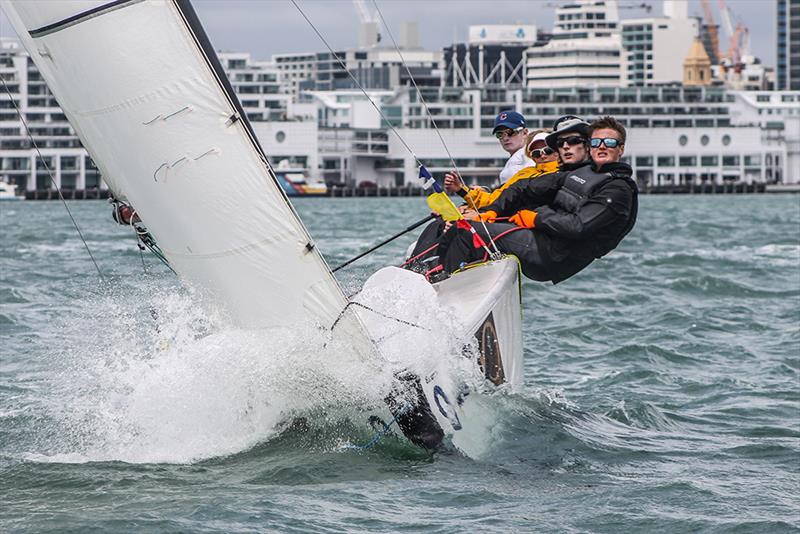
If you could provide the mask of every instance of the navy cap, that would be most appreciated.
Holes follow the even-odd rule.
[[[505,127],[513,130],[521,127],[525,128],[527,126],[523,115],[513,110],[502,111],[495,119],[492,132],[494,134],[501,128]]]

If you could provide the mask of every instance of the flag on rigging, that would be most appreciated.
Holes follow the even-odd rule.
[[[432,188],[434,192],[427,197],[427,203],[431,210],[437,213],[446,221],[455,221],[463,218],[462,214],[458,210],[458,209],[447,195],[439,184],[435,180],[427,169],[422,165],[420,165],[419,172],[419,177],[423,182],[423,188],[427,190]]]

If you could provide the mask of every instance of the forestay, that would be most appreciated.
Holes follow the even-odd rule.
[[[346,299],[274,176],[190,4],[184,0],[88,0],[24,1],[0,0],[23,43],[114,194],[131,202],[169,261],[183,279],[221,302],[240,325],[261,327],[291,325],[311,321],[330,328],[345,308]],[[348,320],[337,325],[365,342],[367,337],[359,323]]]

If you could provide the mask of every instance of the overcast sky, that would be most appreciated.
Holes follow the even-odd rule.
[[[326,50],[324,45],[289,0],[193,0],[193,4],[216,49],[250,52],[256,59],[269,59],[273,53],[294,52],[316,52]],[[547,30],[552,29],[555,7],[558,2],[547,0],[376,0],[396,40],[399,36],[399,24],[404,21],[418,21],[421,45],[428,49],[438,49],[466,39],[468,25],[489,24],[532,24]],[[296,0],[334,49],[352,48],[357,45],[359,19],[352,0]],[[774,66],[776,55],[776,0],[726,0],[732,11],[750,28],[751,51],[767,65]],[[652,5],[651,16],[661,15],[661,0],[620,0],[620,6]],[[644,17],[648,14],[641,8],[620,8],[620,18]],[[0,16],[0,36],[14,36],[5,16]],[[689,0],[689,15],[702,15],[699,0]],[[717,0],[711,0],[716,22],[721,23]],[[727,50],[728,38],[722,29],[721,48]],[[364,0],[367,7],[374,10],[372,0]]]

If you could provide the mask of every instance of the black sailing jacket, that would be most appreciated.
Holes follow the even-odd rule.
[[[597,169],[587,163],[571,166],[566,170],[513,184],[493,203],[480,211],[494,211],[500,216],[509,216],[522,209],[537,211],[533,232],[540,253],[551,280],[556,284],[580,271],[594,260],[613,250],[634,225],[638,210],[638,191],[629,165],[621,162],[607,164]]]

